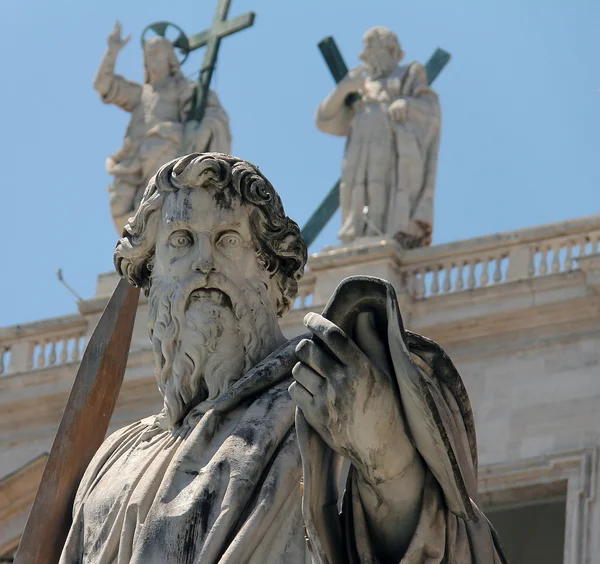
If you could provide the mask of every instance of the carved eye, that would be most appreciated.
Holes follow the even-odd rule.
[[[190,247],[193,243],[193,238],[189,232],[180,230],[180,231],[173,232],[169,238],[169,243],[172,247],[177,248]]]
[[[241,238],[236,233],[230,232],[224,234],[220,237],[218,241],[218,245],[227,249],[232,249],[241,246]]]

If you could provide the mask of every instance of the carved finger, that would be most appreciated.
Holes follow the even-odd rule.
[[[292,369],[292,374],[296,381],[300,384],[312,395],[323,395],[325,380],[311,368],[299,361]]]
[[[301,384],[295,381],[289,386],[288,391],[296,405],[306,412],[311,412],[314,402],[314,398],[312,394]]]
[[[315,397],[310,394],[302,385],[297,382],[293,382],[288,389],[293,400],[301,411],[309,424],[314,430],[318,432],[325,441],[330,441],[330,434],[327,426],[328,418],[322,402],[315,401]]]
[[[129,34],[122,40],[121,45],[123,47],[128,43],[131,38],[131,34]]]
[[[315,342],[308,339],[304,339],[296,346],[296,354],[298,359],[313,369],[319,375],[325,378],[331,376],[336,372],[340,372],[342,367],[338,360],[337,360]]]
[[[355,361],[357,356],[360,352],[354,344],[339,327],[319,314],[314,313],[310,313],[305,316],[304,321],[305,326],[324,343],[334,357],[344,364],[350,364]]]

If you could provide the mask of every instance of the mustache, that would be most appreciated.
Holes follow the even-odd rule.
[[[238,321],[247,314],[249,309],[240,287],[223,274],[219,272],[214,272],[207,274],[195,272],[188,275],[183,281],[179,283],[176,293],[176,298],[173,303],[174,314],[183,316],[193,298],[194,291],[203,290],[215,290],[223,294],[226,298],[225,303],[231,304],[231,308],[235,316]]]

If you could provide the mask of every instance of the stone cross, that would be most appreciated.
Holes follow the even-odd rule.
[[[252,26],[255,18],[255,12],[249,12],[227,21],[231,0],[219,0],[216,12],[211,27],[188,38],[179,27],[169,22],[157,22],[147,27],[143,35],[150,29],[161,36],[165,36],[168,27],[173,27],[181,33],[173,42],[173,46],[178,48],[185,58],[193,51],[206,46],[206,50],[199,77],[199,86],[194,103],[191,108],[188,120],[202,121],[213,72],[215,68],[221,40],[226,37]]]
[[[190,38],[190,51],[206,45],[206,50],[199,78],[200,87],[194,104],[190,113],[190,119],[200,121],[204,113],[209,88],[216,62],[221,39],[252,26],[256,15],[252,11],[227,21],[231,0],[219,0],[212,27],[195,35]]]
[[[339,207],[340,180],[339,179],[309,219],[302,230],[302,235],[308,248],[312,244]],[[321,41],[318,46],[336,83],[340,82],[347,74],[348,70],[333,37],[329,36]],[[431,84],[450,60],[451,55],[445,50],[438,48],[434,53],[425,66],[429,83]],[[355,92],[346,98],[345,102],[349,107],[360,97]]]

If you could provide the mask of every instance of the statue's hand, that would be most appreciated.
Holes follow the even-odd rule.
[[[304,323],[313,334],[318,337],[318,341],[303,339],[295,349],[299,360],[292,372],[295,379],[288,391],[308,422],[331,448],[351,461],[366,481],[374,485],[398,478],[414,460],[416,452],[407,435],[396,390],[390,376],[374,365],[352,340],[348,338],[340,328],[320,315],[312,313],[305,316]],[[369,313],[360,313],[357,322],[374,335]]]
[[[388,115],[392,121],[401,122],[405,121],[407,117],[408,113],[408,102],[404,99],[398,99],[393,101],[388,108]]]
[[[109,49],[115,51],[120,51],[129,41],[132,35],[129,35],[123,39],[121,37],[121,24],[117,21],[113,30],[108,36],[107,41]]]
[[[361,66],[358,66],[347,73],[346,77],[343,78],[338,85],[338,89],[340,89],[346,93],[350,93],[357,92],[361,91],[364,87],[365,81],[366,79],[365,68]]]

